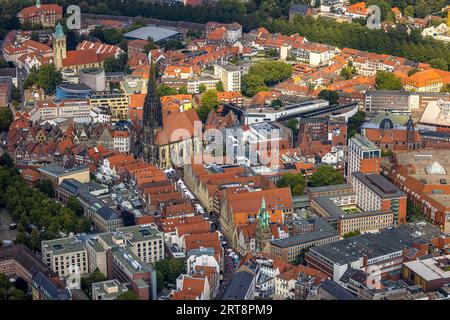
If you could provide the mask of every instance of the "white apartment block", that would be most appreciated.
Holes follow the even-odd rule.
[[[206,90],[216,89],[216,85],[220,80],[214,77],[210,76],[202,76],[195,78],[195,77],[188,80],[187,89],[188,93],[193,94],[198,94],[200,91],[200,85],[204,85]]]
[[[225,62],[226,63],[214,64],[214,76],[218,78],[222,81],[224,87],[224,91],[228,91],[241,92],[241,69],[236,66],[232,64]]]
[[[113,146],[114,150],[117,150],[121,152],[128,153],[130,149],[130,141],[129,132],[127,131],[121,131],[115,130],[113,133]]]
[[[42,120],[46,120],[58,118],[90,118],[91,108],[88,100],[65,100],[64,102],[42,101],[37,102],[36,106],[39,111],[41,121]]]

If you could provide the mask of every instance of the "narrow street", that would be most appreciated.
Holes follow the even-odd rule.
[[[17,229],[13,230],[10,230],[9,225],[14,222],[13,221],[9,212],[6,208],[0,208],[0,241],[7,240],[15,240],[17,235]]]

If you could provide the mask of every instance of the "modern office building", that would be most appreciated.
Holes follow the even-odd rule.
[[[294,262],[302,252],[304,250],[316,246],[331,243],[339,240],[339,236],[336,230],[322,218],[314,218],[314,231],[287,237],[287,238],[275,240],[270,243],[270,252],[281,259],[286,262]]]
[[[423,254],[427,254],[430,242],[439,236],[439,231],[427,224],[423,225],[410,224],[387,229],[377,233],[367,233],[327,244],[310,248],[304,256],[308,266],[322,271],[329,275],[334,281],[339,281],[346,271],[350,268],[363,271],[373,278],[374,282],[389,275],[393,276],[398,276],[401,271],[405,255],[409,250],[413,250],[418,255]]]
[[[109,108],[113,117],[120,120],[128,120],[128,106],[129,102],[126,94],[121,92],[97,92],[89,97],[89,101],[92,108],[96,107],[100,107]]]
[[[41,246],[42,258],[43,262],[62,278],[68,277],[72,275],[79,274],[79,275],[88,273],[88,264],[87,251],[84,243],[80,240],[73,236],[71,237],[63,238],[52,240],[42,241]]]
[[[381,151],[379,147],[377,147],[370,141],[366,138],[358,134],[349,140],[348,151],[347,175],[347,179],[352,180],[352,173],[358,171],[362,173],[380,173],[381,155]]]
[[[357,196],[357,203],[359,207],[366,211],[385,210],[393,212],[394,224],[402,224],[406,223],[407,200],[406,195],[384,177],[379,174],[364,174],[360,172],[353,172],[351,182]]]

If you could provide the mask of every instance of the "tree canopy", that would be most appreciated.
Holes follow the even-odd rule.
[[[88,297],[92,297],[92,284],[98,282],[106,281],[108,279],[107,278],[103,273],[98,270],[100,269],[96,269],[86,277],[81,278],[81,282],[80,284],[82,289]]]
[[[207,90],[202,96],[201,101],[201,105],[197,110],[198,115],[200,120],[204,122],[205,122],[210,111],[217,108],[219,105],[219,101],[217,95],[217,91],[215,90]]]
[[[57,86],[62,82],[62,78],[61,74],[58,70],[57,72],[54,64],[46,64],[48,65],[43,65],[37,70],[33,68],[24,83],[24,88],[29,88],[34,85],[36,85],[44,90],[46,94],[50,95],[55,93]]]
[[[163,277],[163,281],[167,283],[174,283],[179,275],[185,273],[186,269],[185,268],[185,262],[182,260],[177,259],[173,258],[168,258],[156,262],[155,265],[155,270],[160,273]]]
[[[342,174],[332,167],[328,165],[321,165],[317,170],[317,171],[312,174],[309,180],[309,182],[313,187],[317,187],[324,186],[340,184],[344,183],[344,178]]]
[[[348,119],[348,138],[351,138],[356,134],[361,132],[361,127],[365,120],[365,112],[358,110],[356,114]]]
[[[129,65],[128,64],[128,57],[126,52],[122,52],[117,58],[113,57],[109,57],[105,59],[104,66],[105,72],[120,72],[129,73],[130,69]]]
[[[9,281],[9,277],[4,274],[5,273],[0,273],[0,301],[3,300],[26,300],[27,296],[25,292],[14,287],[12,283]]]
[[[134,293],[131,291],[127,291],[120,293],[116,298],[116,300],[138,300],[138,296]]]
[[[173,88],[168,86],[168,85],[163,84],[159,86],[157,90],[158,96],[161,97],[171,95],[176,95],[177,93],[176,89]]]
[[[296,196],[301,195],[303,195],[305,191],[306,181],[303,175],[301,174],[296,174],[288,173],[284,175],[283,175],[279,181],[277,183],[277,187],[280,188],[286,187],[290,187],[292,195]]]
[[[399,90],[403,88],[402,83],[400,78],[396,77],[393,73],[386,71],[378,71],[376,75],[376,88],[379,90]]]
[[[321,91],[320,92],[318,96],[321,99],[328,100],[330,105],[338,104],[339,102],[339,96],[338,92],[334,90],[329,90],[325,89]]]
[[[14,119],[12,111],[9,108],[5,107],[1,107],[0,110],[0,132],[3,131],[7,131]]]
[[[53,239],[61,237],[61,233],[68,235],[70,232],[79,233],[86,232],[91,229],[91,225],[87,217],[77,217],[75,213],[70,209],[63,206],[43,193],[34,188],[30,187],[20,175],[15,167],[0,166],[0,206],[6,207],[9,211],[13,220],[18,224],[18,232],[15,243],[23,243],[32,249],[39,250],[41,241]],[[30,225],[35,226],[31,229],[37,231],[27,231]],[[31,232],[30,236],[27,236],[26,232]]]

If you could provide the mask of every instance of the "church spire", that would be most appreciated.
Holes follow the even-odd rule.
[[[143,121],[145,126],[162,126],[162,118],[160,101],[158,95],[157,91],[156,74],[156,69],[155,64],[149,53],[150,68],[148,84],[147,89],[147,93],[144,104]]]
[[[162,125],[162,118],[161,103],[157,92],[156,71],[155,64],[151,56],[149,52],[149,61],[150,67],[146,98],[144,102],[143,119],[143,156],[145,161],[158,166],[159,152],[159,148],[156,144],[156,136],[159,129]]]
[[[36,6],[37,8],[41,8],[41,4],[40,0],[37,0],[36,2]]]
[[[261,206],[259,213],[259,223],[262,228],[270,227],[269,226],[269,216],[266,209],[265,199],[263,196]]]

